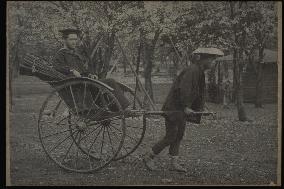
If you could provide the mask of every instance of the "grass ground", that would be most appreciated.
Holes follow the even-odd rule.
[[[248,115],[255,122],[249,123],[245,123],[237,121],[237,113],[235,108],[232,104],[228,109],[223,109],[221,105],[212,104],[208,104],[209,109],[218,113],[218,119],[213,120],[208,117],[202,120],[202,124],[188,124],[185,133],[180,150],[181,162],[189,171],[185,174],[170,172],[167,168],[168,162],[167,149],[160,154],[156,161],[160,169],[158,172],[148,172],[140,161],[134,166],[132,163],[137,157],[145,152],[153,144],[164,135],[164,120],[160,118],[153,119],[148,121],[146,134],[142,144],[134,154],[120,161],[114,162],[104,169],[98,172],[90,174],[71,173],[63,170],[55,164],[45,155],[38,138],[37,126],[36,119],[41,105],[47,94],[34,94],[29,94],[15,93],[13,111],[10,116],[11,181],[13,185],[157,185],[182,184],[197,185],[236,184],[240,185],[245,184],[254,184],[252,185],[276,183],[277,157],[277,104],[267,104],[261,109],[255,109],[253,105],[249,104],[244,104]]]

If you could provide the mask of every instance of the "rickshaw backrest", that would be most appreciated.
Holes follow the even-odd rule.
[[[71,78],[58,81],[54,81],[48,82],[53,88],[61,89],[59,91],[58,89],[58,94],[69,108],[72,110],[77,111],[83,111],[91,109],[95,109],[96,105],[100,105],[103,96],[99,95],[98,96],[99,88],[95,86],[101,86],[102,89],[113,91],[113,88],[97,80],[81,77],[83,78]],[[88,86],[85,93],[85,87],[84,82],[87,82],[85,81],[90,81],[95,83],[98,85],[88,85]]]

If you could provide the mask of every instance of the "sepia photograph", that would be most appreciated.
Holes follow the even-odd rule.
[[[6,186],[13,186],[215,186],[281,186],[282,96],[282,1],[6,1]]]

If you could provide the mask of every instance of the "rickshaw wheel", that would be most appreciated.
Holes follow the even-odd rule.
[[[116,162],[116,160],[120,160],[128,156],[137,150],[143,139],[146,131],[146,125],[142,123],[142,114],[134,116],[125,116],[125,120],[126,132],[124,142],[122,148],[118,154],[114,159]],[[142,108],[142,104],[140,99],[138,95],[135,95],[135,92],[130,88],[120,83],[121,87],[124,92],[124,96],[130,101],[130,105],[129,106],[130,110],[141,110]]]
[[[84,173],[97,171],[107,166],[118,154],[122,147],[125,136],[125,119],[120,104],[112,92],[110,88],[98,82],[84,78],[78,78],[76,79],[68,80],[55,86],[54,89],[44,102],[40,110],[38,122],[38,126],[39,138],[43,148],[48,157],[61,167],[66,170]]]

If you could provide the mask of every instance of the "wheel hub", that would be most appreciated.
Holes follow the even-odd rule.
[[[101,124],[106,127],[108,127],[110,125],[111,121],[109,120],[105,120],[107,121],[103,121]]]

